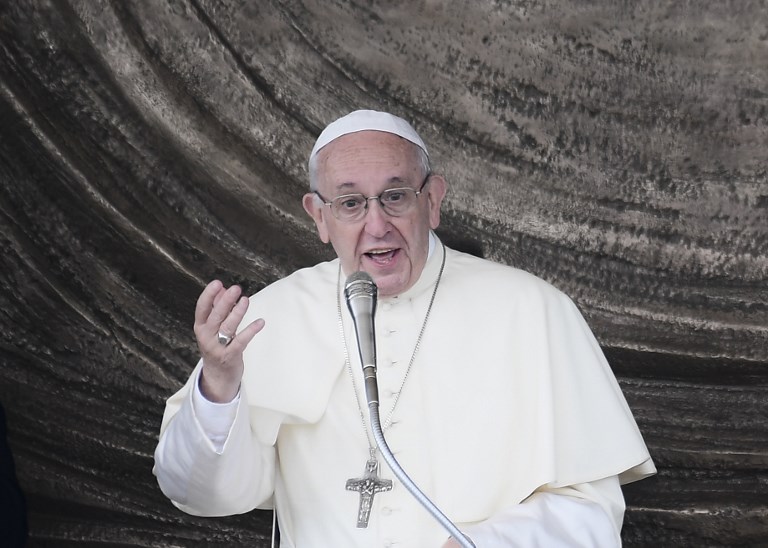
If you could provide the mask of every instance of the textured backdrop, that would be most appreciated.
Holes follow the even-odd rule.
[[[323,125],[354,108],[388,109],[411,120],[429,145],[437,168],[451,183],[440,234],[452,245],[537,273],[574,297],[604,347],[659,468],[658,476],[628,487],[625,546],[768,546],[768,7],[764,1],[485,0],[460,2],[162,0],[0,0],[0,398],[6,409],[20,480],[29,500],[31,546],[266,546],[270,517],[262,513],[212,520],[185,516],[162,496],[150,471],[164,399],[178,388],[197,359],[191,327],[195,297],[213,276],[254,291],[296,268],[328,258],[299,202],[307,186],[305,159]]]

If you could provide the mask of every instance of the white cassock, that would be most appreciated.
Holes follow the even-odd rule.
[[[525,272],[448,249],[434,304],[412,365],[405,378],[442,263],[444,249],[438,241],[417,284],[397,297],[379,299],[375,321],[381,421],[390,423],[384,434],[399,463],[424,493],[481,548],[497,546],[618,546],[624,504],[619,485],[651,475],[656,470],[620,389],[592,333],[571,300],[549,284]],[[261,316],[267,324],[245,350],[245,371],[238,400],[222,407],[204,401],[196,388],[200,364],[184,387],[168,400],[156,454],[155,474],[164,493],[182,510],[195,515],[216,516],[243,513],[255,508],[275,508],[280,522],[281,548],[441,547],[448,534],[394,477],[380,457],[380,476],[393,480],[394,489],[375,495],[368,528],[357,528],[360,494],[346,489],[347,479],[362,477],[370,450],[359,404],[368,416],[353,325],[342,295],[339,302],[339,259],[295,272],[253,296],[243,326]],[[347,367],[339,319],[339,303],[351,367]]]

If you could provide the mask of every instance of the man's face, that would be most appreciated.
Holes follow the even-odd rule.
[[[393,217],[384,212],[377,200],[369,200],[367,214],[358,221],[346,222],[336,219],[329,208],[313,192],[304,196],[303,205],[315,222],[322,242],[331,243],[340,260],[345,276],[361,270],[370,274],[377,285],[380,296],[393,296],[403,292],[416,283],[427,260],[429,230],[438,227],[440,206],[446,190],[444,178],[433,174],[416,201],[416,205],[401,216]],[[323,148],[318,155],[318,191],[327,200],[346,194],[359,193],[365,196],[374,196],[389,188],[410,187],[417,191],[425,176],[418,160],[417,146],[393,134],[377,131],[361,131],[340,137]]]

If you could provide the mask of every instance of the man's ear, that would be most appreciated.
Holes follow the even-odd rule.
[[[325,213],[326,215],[325,207],[316,194],[312,193],[308,193],[303,196],[302,204],[307,213],[314,221],[317,227],[318,235],[322,242],[326,244],[330,242],[329,233],[326,224]]]
[[[430,228],[434,230],[439,226],[440,220],[440,208],[447,191],[447,181],[440,175],[435,174],[430,176],[430,180],[428,184],[426,193],[429,201],[429,212]]]

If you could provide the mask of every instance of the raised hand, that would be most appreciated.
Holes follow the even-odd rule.
[[[208,284],[199,297],[195,311],[194,331],[203,363],[200,385],[201,392],[209,401],[225,403],[230,401],[237,395],[244,369],[243,352],[252,339],[263,327],[265,323],[263,319],[258,319],[236,332],[249,306],[249,298],[242,296],[241,288],[235,285],[227,288],[217,279]]]

